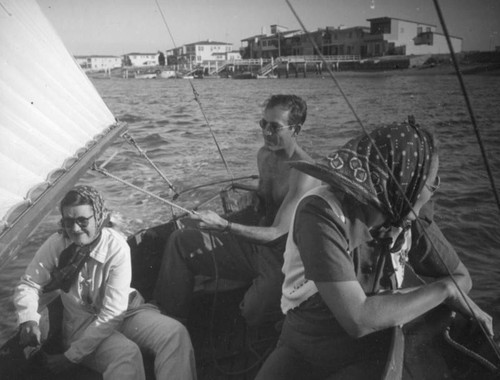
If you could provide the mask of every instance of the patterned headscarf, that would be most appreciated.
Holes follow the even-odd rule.
[[[87,203],[91,204],[96,222],[96,237],[91,243],[80,247],[73,243],[61,252],[58,265],[51,273],[51,279],[49,283],[44,286],[43,291],[45,293],[61,288],[64,292],[68,292],[72,284],[73,284],[82,268],[89,258],[92,251],[98,244],[102,236],[101,232],[107,218],[107,212],[105,208],[103,199],[99,192],[93,187],[81,185],[74,188],[68,192],[61,202],[60,207],[61,214],[63,214],[63,208],[69,205],[65,203],[71,196],[78,194]],[[63,227],[63,233],[67,238],[67,234]]]
[[[64,202],[68,196],[72,193],[78,194],[82,198],[85,200],[92,206],[98,232],[102,229],[107,217],[107,211],[104,206],[104,201],[100,193],[94,188],[90,186],[84,185],[80,185],[75,187],[67,193],[61,202],[60,207],[61,216],[63,213],[63,207],[66,206]]]
[[[292,166],[337,188],[353,196],[359,201],[376,207],[389,216],[389,223],[395,226],[401,226],[412,208],[406,201],[404,195],[413,206],[426,182],[435,148],[432,135],[411,121],[408,123],[387,125],[376,129],[369,135],[380,152],[380,156],[374,148],[368,136],[364,135],[351,140],[340,149],[327,157],[313,164],[302,161],[292,162]],[[398,188],[398,183],[404,194]],[[395,182],[389,172],[393,174]]]

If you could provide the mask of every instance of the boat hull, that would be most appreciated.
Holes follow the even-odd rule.
[[[221,280],[217,282],[199,279],[187,325],[195,350],[199,379],[253,379],[264,360],[276,345],[282,320],[277,320],[256,328],[248,327],[240,312],[239,305],[249,285]],[[482,380],[498,379],[498,374],[489,370],[483,365],[460,352],[446,341],[444,333],[448,330],[454,339],[498,365],[494,353],[478,329],[474,329],[468,320],[459,316],[452,318],[452,313],[447,307],[442,305],[403,327],[392,328],[391,347],[381,348],[387,350],[387,358],[384,372],[373,376],[383,380],[435,380],[439,379]],[[165,245],[170,235],[180,227],[176,220],[138,232],[129,238],[133,271],[132,286],[140,291],[146,300],[151,300]],[[28,365],[14,339],[1,349],[4,354],[0,360],[0,371],[18,371],[14,377],[1,377],[5,379],[27,380],[44,379],[42,371],[33,363]],[[101,379],[99,374],[86,370],[70,374],[73,380],[88,380]],[[247,209],[234,215],[234,220],[254,222],[258,215]],[[154,379],[152,357],[145,356],[145,365],[149,379]],[[62,314],[55,304],[50,309],[52,322],[60,318]],[[61,379],[70,376],[66,373]],[[21,368],[23,376],[18,375]]]

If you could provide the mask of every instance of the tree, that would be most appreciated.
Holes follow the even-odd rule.
[[[165,57],[163,53],[159,51],[158,62],[160,66],[165,66]]]

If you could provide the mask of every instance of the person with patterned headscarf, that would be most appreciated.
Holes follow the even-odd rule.
[[[465,294],[471,289],[470,274],[434,223],[428,217],[427,203],[439,186],[437,149],[431,134],[411,121],[407,123],[384,126],[352,140],[329,156],[315,163],[301,161],[291,162],[292,167],[322,181],[324,185],[310,191],[299,202],[288,234],[283,271],[285,275],[281,305],[285,318],[278,346],[266,361],[257,376],[257,380],[302,379],[358,379],[379,378],[386,363],[391,328],[411,321],[444,302],[468,317],[472,316],[469,304],[482,325],[492,335],[492,319]],[[436,278],[434,282],[401,291],[405,265],[408,261],[418,274]],[[463,298],[453,282],[450,273],[464,293]]]
[[[130,249],[123,235],[107,226],[107,214],[102,197],[97,190],[89,186],[77,186],[66,194],[60,205],[62,231],[51,235],[38,250],[23,276],[14,296],[20,330],[20,346],[39,346],[42,342],[39,325],[40,317],[39,310],[55,297],[60,296],[63,306],[62,332],[64,352],[45,356],[48,369],[57,374],[69,369],[79,363],[102,374],[104,379],[146,379],[141,350],[155,354],[155,372],[157,379],[195,379],[196,375],[193,348],[186,328],[178,321],[162,315],[154,305],[144,303],[140,294],[130,287],[131,277]]]

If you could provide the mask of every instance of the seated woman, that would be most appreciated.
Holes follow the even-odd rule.
[[[41,310],[46,301],[60,295],[63,305],[63,343],[65,350],[63,354],[47,355],[46,364],[53,373],[60,373],[79,363],[102,374],[104,379],[146,379],[141,350],[155,354],[155,374],[157,379],[196,379],[196,373],[193,348],[187,331],[182,324],[161,314],[154,306],[144,303],[140,294],[130,287],[131,275],[131,263],[129,246],[123,237],[113,229],[104,226],[107,215],[101,195],[91,186],[78,186],[66,194],[60,205],[62,230],[49,237],[37,252],[17,287],[14,299],[20,326],[20,345],[39,345],[41,338],[39,323]]]
[[[469,306],[488,332],[492,335],[492,318],[485,313],[465,294],[470,290],[471,282],[467,269],[433,223],[425,225],[417,216],[439,186],[438,156],[432,134],[413,123],[380,127],[371,133],[349,141],[345,146],[318,163],[292,162],[293,167],[327,183],[307,193],[298,204],[288,237],[283,270],[285,275],[281,305],[286,316],[278,345],[260,370],[257,379],[361,379],[376,378],[385,365],[386,351],[379,347],[388,347],[390,328],[407,323],[443,303],[468,316],[472,316]],[[397,290],[401,285],[405,261],[410,261],[421,274],[437,278],[434,282],[412,288]],[[423,248],[423,241],[437,248],[438,252]],[[461,296],[449,273],[464,292],[465,297]],[[423,236],[411,236],[412,231]]]

